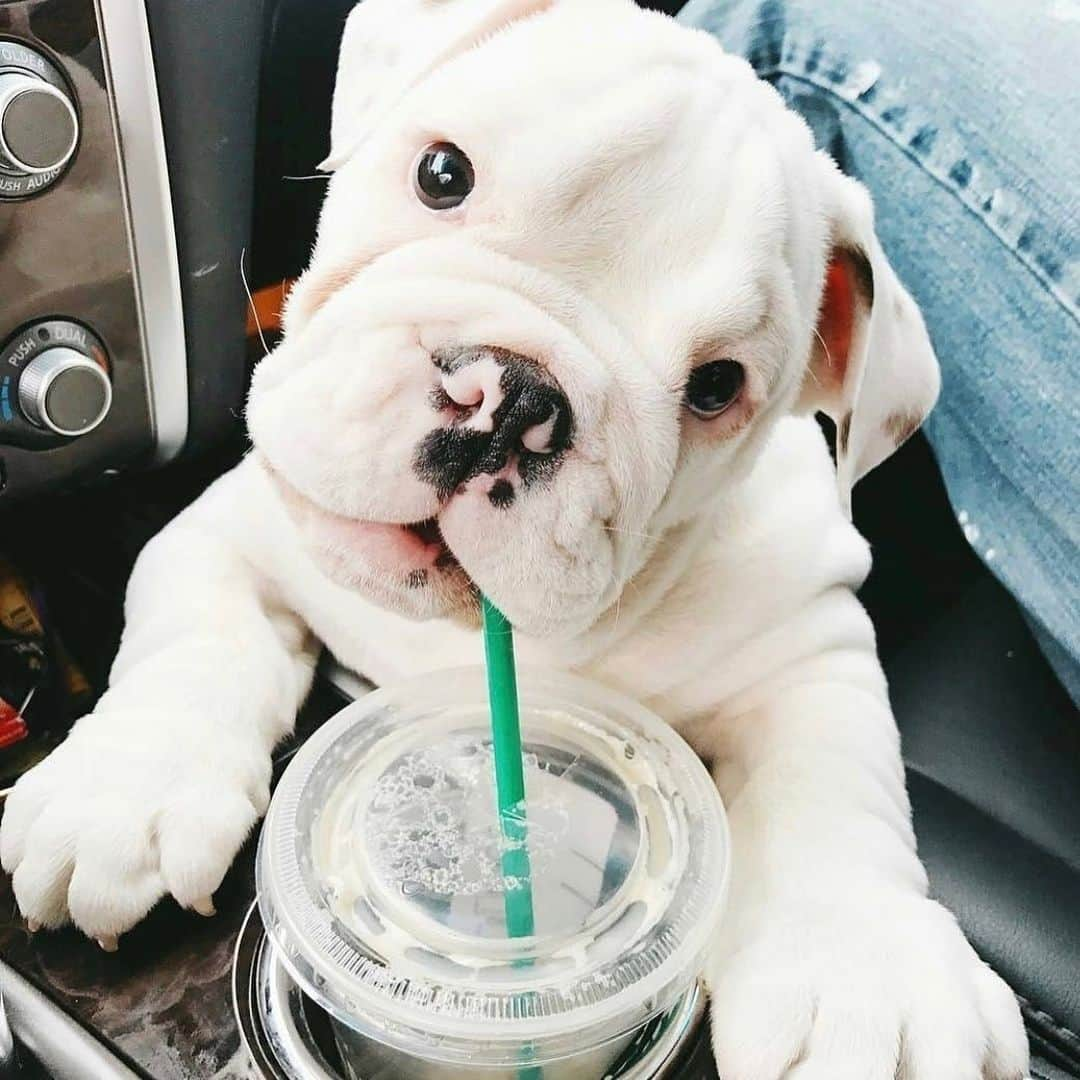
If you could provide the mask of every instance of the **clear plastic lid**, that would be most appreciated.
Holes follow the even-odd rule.
[[[471,668],[433,673],[371,694],[336,715],[301,748],[278,785],[260,840],[257,878],[261,915],[286,965],[303,990],[354,1030],[403,1051],[436,1061],[499,1065],[521,1061],[525,1045],[532,1063],[556,1059],[608,1044],[672,1007],[697,977],[723,908],[729,872],[728,828],[714,783],[694,753],[668,725],[633,701],[570,675],[525,670],[519,678],[526,757],[525,847],[530,865],[528,880],[506,873],[507,843],[497,818],[484,670]],[[526,903],[534,926],[529,936],[511,937],[509,910]]]

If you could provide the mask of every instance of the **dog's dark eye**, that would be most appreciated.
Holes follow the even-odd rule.
[[[435,210],[447,210],[461,205],[472,191],[475,183],[474,169],[467,155],[458,147],[450,143],[434,143],[422,153],[417,166],[415,182],[417,196],[424,205]]]
[[[692,371],[685,389],[685,402],[689,409],[698,416],[707,419],[720,415],[736,400],[745,382],[745,372],[742,364],[730,359],[720,359],[700,365]]]

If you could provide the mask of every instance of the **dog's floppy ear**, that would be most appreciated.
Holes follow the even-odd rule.
[[[921,424],[935,403],[940,387],[939,367],[919,309],[896,277],[875,235],[871,198],[861,184],[842,175],[831,160],[822,156],[832,245],[826,268],[815,343],[802,401],[809,408],[827,413],[836,423],[838,481],[841,497],[850,514],[850,490],[859,479],[893,453]]]
[[[318,168],[333,172],[357,148],[381,117],[409,90],[443,62],[511,22],[553,6],[556,0],[363,0],[347,18],[341,46],[333,105],[330,155]]]

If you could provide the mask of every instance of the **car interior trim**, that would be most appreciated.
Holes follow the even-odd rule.
[[[188,397],[186,344],[173,207],[156,78],[145,6],[138,0],[95,0],[116,134],[120,148],[121,169],[127,212],[129,240],[136,277],[140,326],[146,360],[147,387],[155,438],[154,463],[166,463],[180,452],[188,433]]]

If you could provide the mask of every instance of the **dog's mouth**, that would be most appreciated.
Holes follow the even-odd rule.
[[[263,467],[271,478],[289,514],[300,527],[311,534],[319,546],[358,557],[370,572],[389,578],[408,588],[419,589],[435,583],[435,578],[464,580],[467,576],[443,535],[436,515],[413,523],[401,523],[370,521],[348,517],[327,509],[298,489],[277,469],[262,458]]]
[[[433,548],[437,549],[433,565],[439,570],[449,570],[460,569],[461,565],[443,536],[438,521],[437,517],[431,517],[419,522],[398,527],[419,540],[429,552]]]

